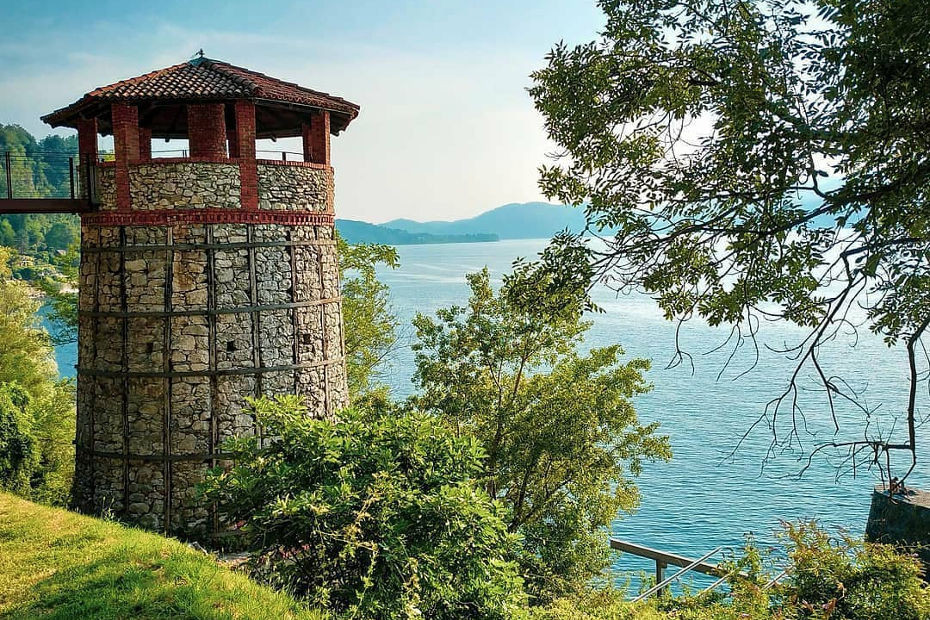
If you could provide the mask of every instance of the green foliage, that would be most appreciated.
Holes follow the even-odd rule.
[[[866,544],[846,536],[834,537],[812,523],[786,524],[785,537],[788,543],[791,571],[781,593],[788,617],[810,619],[835,618],[862,620],[878,618],[894,618],[898,620],[917,620],[930,617],[930,590],[922,578],[922,566],[916,557],[902,554],[889,545]]]
[[[868,544],[844,535],[835,538],[814,523],[786,524],[782,536],[787,544],[787,557],[780,555],[777,560],[768,552],[759,549],[750,538],[742,555],[721,563],[721,571],[728,576],[729,595],[721,592],[676,597],[664,596],[633,605],[624,599],[622,593],[606,590],[591,590],[559,599],[547,606],[533,609],[532,618],[540,620],[639,620],[645,619],[708,620],[865,620],[890,619],[913,620],[930,617],[930,590],[921,577],[921,566],[916,557],[902,554],[890,546]],[[785,567],[788,575],[778,585],[768,590],[764,588]]]
[[[339,421],[309,419],[299,398],[291,396],[251,402],[268,440],[263,447],[255,436],[233,440],[226,446],[235,463],[230,470],[215,469],[204,484],[208,494],[231,519],[244,521],[243,534],[256,550],[258,574],[316,605],[353,617],[402,618],[509,618],[519,616],[523,603],[521,582],[513,562],[514,542],[502,519],[501,510],[474,482],[484,455],[474,439],[455,437],[428,415],[401,412],[382,416],[345,411]]]
[[[26,283],[12,280],[9,265],[11,251],[0,247],[0,342],[4,343],[0,350],[0,391],[13,390],[24,393],[26,398],[13,400],[16,412],[5,404],[3,413],[5,432],[11,433],[0,442],[10,441],[11,436],[28,436],[27,440],[15,439],[19,446],[23,440],[32,446],[30,456],[21,460],[22,469],[17,477],[18,482],[7,487],[32,497],[55,503],[66,503],[73,468],[74,404],[73,382],[59,380],[49,336],[39,325],[36,313],[39,305],[33,298],[34,292]],[[22,484],[24,475],[29,484]]]
[[[64,254],[55,256],[52,260],[52,264],[58,269],[55,277],[48,276],[37,280],[33,283],[45,294],[45,301],[49,309],[47,319],[52,326],[51,340],[56,346],[77,341],[78,317],[78,273],[80,262],[79,243],[71,244]]]
[[[31,474],[38,466],[38,451],[31,433],[30,422],[24,410],[29,401],[29,395],[15,383],[0,384],[0,488],[20,493],[29,491]]]
[[[912,364],[930,320],[930,165],[927,161],[930,100],[930,46],[926,45],[930,3],[919,0],[706,0],[600,0],[607,19],[600,40],[572,48],[560,43],[549,53],[547,67],[535,73],[531,94],[564,158],[540,171],[543,193],[570,204],[585,205],[590,227],[616,229],[603,247],[586,246],[578,236],[560,235],[555,246],[571,254],[561,261],[557,250],[550,255],[556,271],[585,253],[597,276],[610,276],[617,288],[638,288],[654,296],[669,319],[705,318],[711,325],[738,325],[737,338],[752,338],[761,319],[779,318],[810,330],[795,351],[799,365],[821,379],[828,406],[845,399],[861,404],[858,396],[819,363],[819,345],[855,324],[847,316],[864,309],[867,326],[891,343],[904,342]],[[915,455],[915,384],[928,377],[912,370],[906,438],[860,438],[860,428],[828,445],[845,451],[852,461],[872,460],[874,451],[903,448]],[[780,406],[793,407],[799,390],[793,378],[782,397],[767,410],[765,421],[773,430],[773,449],[798,446],[801,428],[774,429]]]
[[[388,287],[377,279],[376,269],[379,264],[395,269],[399,264],[396,250],[390,246],[370,244],[350,245],[337,235],[341,282],[343,320],[346,327],[345,340],[347,375],[350,397],[353,401],[373,389],[379,376],[378,367],[395,346],[397,321],[390,308]]]
[[[632,511],[640,501],[632,477],[640,473],[643,460],[664,460],[671,457],[667,438],[656,435],[657,424],[639,425],[631,399],[649,390],[642,374],[650,365],[642,358],[620,363],[620,346],[593,349],[586,356],[576,352],[588,324],[580,319],[589,300],[581,291],[557,288],[550,278],[526,265],[507,278],[498,294],[492,289],[487,270],[467,276],[472,293],[467,305],[440,310],[435,319],[419,314],[414,321],[419,341],[414,346],[417,368],[414,380],[420,389],[414,404],[441,417],[460,437],[477,438],[489,453],[480,473],[488,494],[509,507],[509,530],[519,533],[523,541],[522,568],[530,592],[538,602],[582,589],[610,563],[605,529],[620,511]]]

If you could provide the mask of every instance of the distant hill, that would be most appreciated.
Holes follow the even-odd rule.
[[[391,245],[454,243],[485,242],[499,241],[499,237],[495,234],[487,233],[465,234],[415,232],[353,220],[337,219],[335,223],[339,233],[348,243],[375,243]]]
[[[567,228],[575,232],[583,230],[585,226],[585,218],[583,209],[538,202],[520,204],[516,203],[501,206],[472,218],[453,221],[439,221],[419,222],[407,219],[395,219],[380,225],[385,227],[415,233],[425,233],[435,235],[456,235],[493,234],[502,239],[521,239],[548,238],[557,232]]]

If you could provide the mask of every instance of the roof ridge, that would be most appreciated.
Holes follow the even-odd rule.
[[[224,61],[212,60],[210,62],[217,65],[225,65],[226,67],[284,85],[292,87],[309,94],[325,97],[336,100],[353,107],[357,108],[357,105],[341,97],[322,91],[311,89],[303,86],[295,82],[286,81],[257,71],[242,67]],[[243,77],[254,89],[260,92],[262,89],[260,85]],[[229,75],[224,70],[223,75]]]
[[[224,70],[224,65],[227,66],[242,69],[223,61],[205,58],[198,66],[203,66],[214,71],[240,85],[247,87],[252,95],[258,89],[258,85],[254,82],[240,75]]]

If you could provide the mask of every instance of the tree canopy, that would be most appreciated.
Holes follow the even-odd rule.
[[[669,459],[668,438],[657,434],[658,423],[640,424],[631,399],[651,389],[643,376],[650,363],[640,358],[621,363],[622,349],[615,345],[580,353],[577,349],[590,323],[582,320],[587,297],[578,291],[546,292],[550,280],[526,264],[507,277],[500,291],[494,292],[487,269],[467,276],[472,294],[467,304],[439,310],[434,318],[419,314],[413,322],[417,330],[415,383],[421,391],[412,399],[415,405],[439,416],[461,436],[477,438],[487,451],[480,478],[488,494],[509,507],[508,527],[523,540],[522,569],[530,593],[538,602],[583,589],[610,564],[604,532],[620,511],[632,512],[640,501],[634,478],[640,473],[643,461]]]
[[[816,443],[807,453],[836,449],[854,464],[882,463],[888,450],[905,450],[915,462],[919,381],[926,381],[927,354],[922,342],[930,320],[930,44],[930,4],[919,0],[601,0],[607,20],[600,39],[574,48],[560,43],[548,55],[548,66],[535,73],[531,93],[559,150],[558,160],[541,170],[541,187],[548,196],[585,207],[590,229],[616,232],[599,244],[585,244],[579,236],[561,235],[547,258],[553,267],[570,272],[581,253],[590,272],[620,289],[637,288],[653,296],[669,320],[701,316],[712,325],[731,325],[734,345],[755,337],[762,319],[783,320],[806,328],[807,337],[784,351],[798,360],[786,388],[756,421],[772,429],[771,453],[801,447],[805,437],[798,397],[801,372],[818,377],[831,413],[840,402],[860,409],[866,432]],[[864,327],[881,336],[891,345],[902,344],[910,368],[904,434],[883,435],[865,423],[871,413],[856,392],[822,365],[821,348],[841,332]]]

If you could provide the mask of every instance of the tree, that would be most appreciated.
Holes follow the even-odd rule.
[[[68,247],[65,254],[53,257],[52,262],[58,270],[58,278],[45,277],[35,281],[36,286],[44,293],[49,309],[47,319],[52,326],[51,340],[55,346],[77,342],[78,318],[78,273],[80,262],[79,243],[74,243]]]
[[[396,250],[392,247],[378,244],[364,244],[350,245],[337,235],[343,305],[343,317],[346,328],[345,340],[347,375],[350,396],[353,400],[374,388],[379,375],[378,368],[388,354],[396,346],[396,318],[391,312],[388,287],[377,279],[376,269],[379,264],[395,269],[399,264]]]
[[[10,222],[6,220],[2,220],[0,223],[0,245],[11,247],[15,244],[15,232]]]
[[[64,250],[70,247],[74,241],[74,231],[66,225],[60,222],[52,225],[44,235],[44,240],[49,249],[56,250]]]
[[[650,389],[643,376],[650,363],[638,358],[621,364],[619,345],[596,349],[583,356],[576,350],[590,324],[582,320],[587,297],[577,291],[540,293],[553,282],[526,264],[507,277],[497,295],[492,288],[487,270],[467,276],[472,294],[466,306],[438,310],[436,318],[418,315],[414,321],[417,332],[415,382],[420,389],[412,403],[443,418],[459,436],[477,438],[489,453],[481,475],[486,492],[510,508],[508,528],[522,537],[524,549],[521,560],[530,593],[540,602],[584,587],[610,563],[604,532],[619,511],[631,512],[638,504],[638,493],[632,478],[640,473],[643,460],[666,460],[671,456],[667,438],[656,435],[657,423],[640,426],[631,398]]]
[[[232,469],[215,468],[206,481],[207,494],[233,522],[242,520],[245,540],[256,553],[257,572],[294,594],[344,617],[370,618],[505,619],[520,617],[525,598],[513,558],[514,541],[501,518],[502,510],[474,482],[484,453],[472,438],[455,437],[433,418],[422,414],[394,412],[384,417],[346,409],[338,421],[311,419],[299,398],[291,396],[251,402],[270,442],[250,436],[231,440],[225,446],[234,462]]]
[[[0,489],[21,493],[28,492],[33,471],[38,468],[38,452],[35,440],[31,432],[31,425],[25,410],[30,396],[15,383],[1,383],[0,388]]]
[[[61,504],[66,503],[73,470],[74,408],[74,386],[72,382],[59,379],[49,336],[41,326],[36,313],[39,305],[27,283],[13,280],[9,264],[13,256],[9,249],[0,247],[0,343],[0,395],[6,390],[21,396],[12,397],[3,407],[1,424],[8,439],[0,439],[0,444],[7,442],[7,450],[14,443],[20,447],[33,446],[32,450],[21,459],[18,480],[28,479],[28,485],[14,484],[17,491],[34,498]]]
[[[552,139],[561,147],[561,160],[541,170],[541,187],[548,196],[585,207],[590,229],[616,233],[598,246],[569,235],[559,236],[549,258],[555,270],[584,254],[594,275],[621,289],[638,288],[655,297],[667,318],[682,321],[700,315],[712,325],[731,325],[731,345],[754,341],[762,319],[780,319],[806,328],[807,337],[784,351],[798,360],[785,389],[755,421],[772,430],[770,457],[784,449],[806,449],[808,460],[821,451],[839,452],[851,465],[882,465],[889,451],[902,450],[910,456],[909,474],[916,462],[917,390],[925,375],[924,337],[930,320],[930,158],[930,47],[927,43],[930,3],[912,0],[706,0],[602,0],[607,22],[600,40],[572,48],[560,43],[549,54],[547,67],[535,73],[532,94]],[[892,345],[902,343],[909,366],[905,435],[882,435],[865,421],[856,438],[841,436],[837,405],[858,408],[867,421],[872,412],[853,389],[823,366],[821,350],[842,331],[865,326]],[[807,370],[819,379],[838,435],[806,447],[798,380]],[[688,355],[679,348],[675,362]]]

